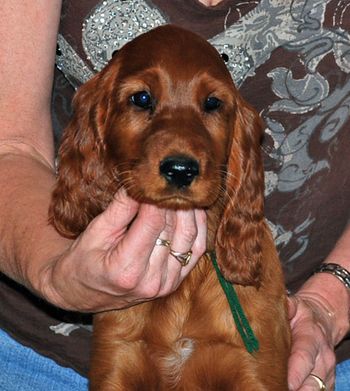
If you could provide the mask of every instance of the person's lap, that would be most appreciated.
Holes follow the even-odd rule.
[[[0,329],[0,390],[5,391],[63,391],[67,390],[74,391],[86,391],[88,388],[88,381],[72,369],[61,367],[52,360],[40,355],[31,349],[23,346],[14,340],[6,333]],[[336,384],[335,391],[350,391],[350,359],[337,365],[336,372]]]

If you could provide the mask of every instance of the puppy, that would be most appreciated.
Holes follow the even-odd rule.
[[[195,34],[175,26],[167,25],[155,29],[126,44],[102,71],[80,88],[74,100],[74,115],[64,134],[59,153],[59,172],[50,210],[51,221],[63,236],[77,237],[92,219],[106,208],[121,187],[137,201],[172,209],[202,208],[208,212],[208,253],[202,257],[192,272],[172,295],[126,309],[98,314],[94,316],[94,336],[90,378],[92,390],[158,390],[287,391],[287,363],[290,347],[285,288],[279,259],[270,233],[264,218],[264,179],[260,143],[262,135],[262,125],[257,114],[240,96],[221,57],[211,45]],[[234,287],[250,327],[259,344],[257,351],[249,352],[235,322],[228,301],[213,264],[215,260],[227,286]]]

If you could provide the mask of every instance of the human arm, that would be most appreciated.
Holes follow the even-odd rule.
[[[0,50],[2,60],[0,66],[0,270],[35,293],[58,306],[72,310],[95,311],[132,305],[141,300],[166,294],[175,289],[194,265],[205,248],[205,215],[203,211],[174,212],[161,210],[148,205],[139,205],[120,192],[108,210],[94,220],[85,232],[75,241],[62,238],[48,223],[48,208],[55,179],[53,165],[54,155],[50,111],[50,104],[56,43],[61,4],[59,0],[33,2],[26,0],[3,0],[0,5]],[[154,246],[157,236],[171,240],[177,251],[187,251],[192,247],[193,255],[190,263],[185,269],[160,246]],[[127,231],[126,226],[134,219],[131,228]]]
[[[334,347],[342,340],[349,330],[350,291],[333,275],[326,273],[318,273],[310,277],[296,294],[290,298],[290,312],[293,340],[291,356],[289,362],[289,381],[292,390],[308,391],[320,389],[313,378],[309,376],[311,372],[325,381],[328,390],[333,390],[335,362]],[[325,263],[336,263],[350,271],[350,226],[348,226],[334,248],[325,260]]]
[[[0,6],[0,52],[2,53],[0,65],[0,184],[1,223],[0,227],[1,247],[1,270],[21,283],[26,283],[28,271],[26,271],[22,259],[31,240],[35,241],[38,236],[50,235],[43,223],[47,220],[44,202],[46,191],[46,197],[54,181],[53,170],[53,144],[50,111],[50,99],[52,86],[55,45],[60,13],[61,1],[55,0],[48,4],[44,1],[32,2],[3,0]],[[31,232],[32,239],[26,236],[28,228]],[[36,221],[36,226],[32,226],[32,221]]]

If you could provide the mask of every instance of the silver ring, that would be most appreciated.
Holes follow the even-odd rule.
[[[187,252],[183,253],[174,251],[175,250],[170,249],[170,253],[181,265],[182,266],[186,266],[189,262],[191,258],[192,254],[192,252],[191,250]]]
[[[171,243],[170,241],[165,239],[157,238],[156,243],[156,245],[161,246],[170,247]]]
[[[313,378],[317,383],[320,388],[320,391],[326,391],[326,386],[324,382],[321,378],[316,375],[311,373],[310,376],[313,377]]]

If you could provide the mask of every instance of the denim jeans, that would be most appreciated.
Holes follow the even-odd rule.
[[[0,329],[0,391],[7,391],[87,391],[88,389],[88,380],[71,369],[62,367],[58,365],[52,360],[41,356],[31,349],[23,346],[15,341]],[[337,365],[336,372],[336,386],[335,391],[350,391],[350,359]]]
[[[350,389],[350,359],[349,359],[337,365],[336,370],[336,382],[335,391],[349,391]]]
[[[60,366],[53,361],[20,344],[11,338],[10,336],[0,329],[0,391],[88,391],[88,380],[71,369]]]

